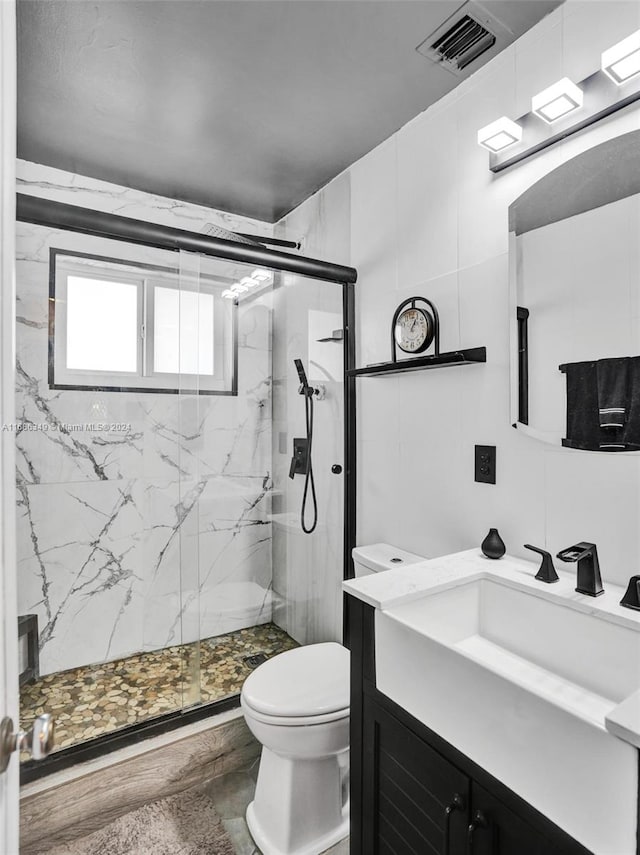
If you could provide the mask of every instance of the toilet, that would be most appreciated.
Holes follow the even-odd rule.
[[[241,706],[249,729],[263,746],[254,800],[247,808],[246,821],[253,839],[264,855],[319,855],[349,834],[349,728],[350,658],[348,650],[335,641],[304,646],[281,653],[261,665],[246,679],[241,694]],[[355,573],[358,577],[421,561],[423,557],[379,543],[353,549]]]

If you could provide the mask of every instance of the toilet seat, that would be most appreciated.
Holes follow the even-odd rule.
[[[350,700],[350,655],[347,649],[334,641],[300,647],[282,653],[263,664],[246,679],[241,692],[241,702],[257,720],[275,723],[275,719],[284,719],[284,723],[292,726],[336,720],[348,716]]]
[[[253,708],[242,695],[241,698],[241,706],[245,714],[262,723],[290,727],[296,727],[318,725],[350,717],[350,707],[319,715],[299,716],[282,716],[266,714]]]

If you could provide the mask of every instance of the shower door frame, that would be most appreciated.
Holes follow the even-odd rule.
[[[343,348],[343,397],[344,417],[343,456],[344,461],[343,514],[343,579],[353,578],[352,552],[356,539],[356,379],[348,374],[355,366],[355,287],[357,272],[354,268],[267,248],[260,244],[253,245],[235,242],[73,205],[18,192],[16,196],[16,221],[168,250],[192,252],[229,260],[263,266],[341,285],[344,329]],[[38,762],[27,761],[20,766],[20,779],[23,784],[122,748],[225,711],[240,707],[240,694],[187,709],[175,711],[63,749]],[[347,610],[343,609],[343,644],[348,642]]]

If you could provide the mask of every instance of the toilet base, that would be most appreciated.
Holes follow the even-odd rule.
[[[336,755],[306,760],[283,758],[263,746],[255,797],[246,810],[247,826],[256,844],[264,855],[318,855],[349,835],[349,808],[345,799],[346,781],[344,760]]]
[[[271,840],[264,836],[259,824],[255,818],[254,807],[254,802],[250,802],[246,812],[246,820],[251,836],[263,855],[319,855],[338,843],[349,835],[349,817],[343,820],[341,825],[331,833],[310,843],[294,850],[285,850],[274,848]]]

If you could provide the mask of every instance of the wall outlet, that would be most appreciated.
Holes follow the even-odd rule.
[[[496,446],[475,445],[475,482],[496,484]]]

